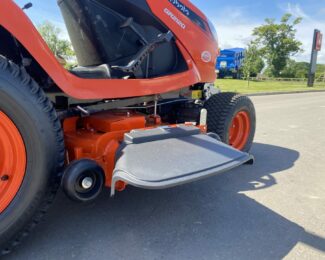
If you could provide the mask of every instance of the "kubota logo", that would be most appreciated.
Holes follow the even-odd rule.
[[[186,29],[186,25],[177,17],[172,13],[169,9],[165,8],[164,11],[169,17],[179,25],[182,29]]]
[[[212,54],[208,51],[204,51],[203,53],[202,51],[201,57],[202,61],[206,62],[207,63],[211,62],[212,58]]]
[[[170,4],[171,3],[179,10],[184,14],[188,16],[190,16],[190,12],[184,4],[183,4],[178,0],[169,0]]]

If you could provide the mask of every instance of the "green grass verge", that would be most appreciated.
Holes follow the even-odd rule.
[[[222,79],[218,79],[216,82],[216,86],[220,88],[222,92],[236,92],[246,94],[252,93],[275,92],[289,92],[302,91],[321,90],[325,90],[325,83],[318,83],[312,88],[307,87],[307,82],[290,82],[282,81],[284,82],[274,81],[251,81],[248,87],[248,82],[244,80]]]

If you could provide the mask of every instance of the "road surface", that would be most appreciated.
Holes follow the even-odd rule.
[[[256,157],[256,165],[246,166],[220,176],[168,190],[158,191],[149,191],[131,188],[110,200],[108,191],[94,204],[84,205],[71,202],[61,194],[45,220],[35,231],[13,254],[3,259],[41,260],[48,259],[140,259],[281,259],[325,259],[325,93],[285,95],[253,97],[257,109],[258,123],[256,139],[252,152]]]

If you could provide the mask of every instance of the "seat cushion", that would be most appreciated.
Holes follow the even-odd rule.
[[[72,73],[77,76],[81,78],[94,79],[110,79],[111,77],[110,69],[109,65],[105,64],[101,64],[103,65],[95,66],[83,67],[79,66],[75,68],[72,69],[71,72]]]

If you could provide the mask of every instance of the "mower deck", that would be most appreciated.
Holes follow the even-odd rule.
[[[147,189],[164,189],[222,173],[254,160],[253,156],[239,151],[228,146],[207,135],[201,134],[199,128],[188,126],[180,126],[178,127],[163,127],[147,130],[137,130],[125,135],[125,140],[118,154],[111,187],[111,195],[115,195],[115,185],[120,181],[124,182],[130,185]]]

